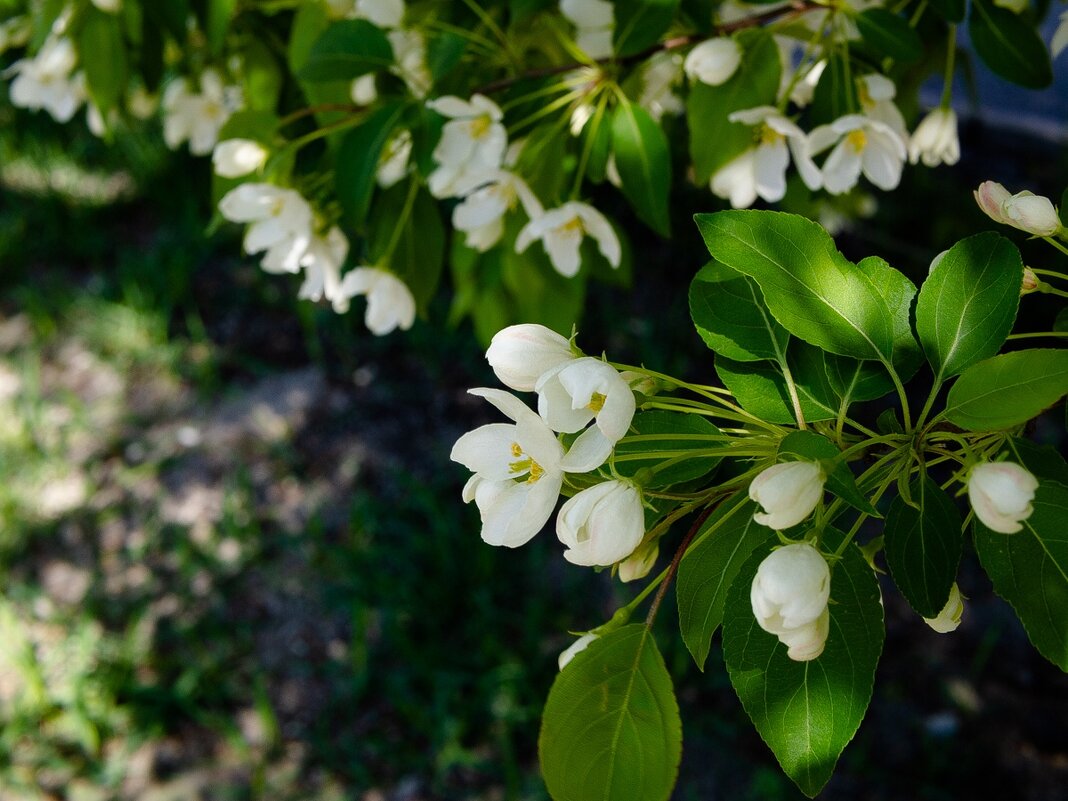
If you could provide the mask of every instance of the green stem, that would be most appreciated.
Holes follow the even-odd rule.
[[[947,53],[944,74],[944,84],[943,91],[940,103],[940,108],[948,110],[950,107],[952,98],[953,76],[955,65],[957,30],[956,24],[950,24],[947,46]]]
[[[807,430],[807,426],[804,417],[800,404],[800,401],[792,374],[785,359],[781,359],[780,365],[790,398],[794,414],[800,430]]]
[[[395,227],[387,248],[381,256],[379,261],[382,263],[388,263],[394,252],[398,243],[403,229],[411,213],[418,190],[418,181],[413,177],[410,182],[408,194],[405,200],[405,203],[399,216]]]
[[[1068,337],[1068,331],[1050,331],[1048,332],[1036,332],[1012,334],[1007,337],[1008,340],[1013,340],[1035,338],[1046,338],[1053,337],[1057,338],[1064,337]],[[1068,292],[1064,294],[1068,297]]]

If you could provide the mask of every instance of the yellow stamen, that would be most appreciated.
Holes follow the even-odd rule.
[[[590,402],[587,406],[587,408],[596,414],[600,412],[604,405],[606,399],[605,395],[598,393],[593,393]]]
[[[756,141],[760,144],[769,145],[773,145],[783,140],[784,136],[765,124],[755,129],[755,135]]]
[[[533,460],[530,460],[530,469],[529,476],[527,479],[527,483],[534,483],[538,481],[545,472],[543,468],[538,463]]]
[[[858,129],[851,132],[845,137],[848,143],[854,150],[859,153],[866,147],[867,141],[866,133],[862,130]]]
[[[514,441],[511,446],[511,452],[514,457],[518,458],[522,456],[523,452],[519,444]]]
[[[475,118],[470,121],[470,133],[472,138],[479,139],[485,136],[489,131],[492,125],[492,119],[487,115],[482,115]]]

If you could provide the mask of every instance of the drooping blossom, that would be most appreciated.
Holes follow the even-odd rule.
[[[741,62],[742,51],[737,41],[729,37],[718,37],[699,43],[687,55],[684,62],[684,71],[691,82],[699,82],[714,86],[723,84],[733,76]]]
[[[73,43],[69,38],[52,36],[48,38],[34,57],[17,61],[10,69],[17,75],[10,85],[10,98],[13,105],[34,110],[43,109],[59,122],[68,122],[87,98],[84,72],[73,73],[78,60]]]
[[[218,72],[213,69],[207,69],[202,72],[199,82],[199,92],[192,91],[188,80],[183,77],[172,81],[165,90],[162,103],[164,118],[164,140],[169,148],[175,149],[188,139],[190,152],[196,155],[206,155],[212,151],[218,139],[219,132],[234,112],[242,107],[243,99],[240,87],[226,86]]]
[[[375,267],[361,266],[344,274],[338,294],[348,300],[359,295],[366,295],[367,303],[364,320],[367,329],[377,336],[383,336],[396,329],[409,330],[414,323],[416,312],[416,301],[406,283],[389,271]]]
[[[958,585],[954,581],[946,604],[935,618],[924,618],[925,623],[937,633],[948,633],[957,629],[960,625],[964,606]]]
[[[888,125],[863,115],[845,115],[829,125],[819,126],[809,136],[810,154],[815,155],[834,145],[822,168],[823,187],[833,194],[841,194],[853,188],[862,174],[880,189],[891,190],[899,184],[907,153],[905,140]]]
[[[1033,501],[1038,482],[1034,475],[1021,465],[1011,462],[984,462],[973,466],[967,480],[967,489],[969,501],[976,516],[984,526],[999,533],[1012,534],[1022,531],[1022,524],[1033,512]]]
[[[914,164],[921,160],[926,167],[934,167],[940,164],[952,165],[958,163],[960,156],[960,147],[957,128],[957,118],[953,109],[940,107],[933,110],[922,120],[912,135],[909,145],[909,162]]]
[[[826,561],[816,548],[806,543],[797,543],[775,549],[761,563],[752,582],[750,597],[752,610],[759,626],[764,630],[777,636],[788,648],[788,657],[796,661],[808,661],[817,657],[822,653],[829,630],[828,604],[830,589],[830,571]]]
[[[573,564],[585,566],[609,566],[627,558],[640,543],[645,533],[643,509],[640,490],[630,482],[619,480],[609,480],[595,485],[579,492],[565,503],[558,514],[556,528],[558,539],[569,549],[564,552],[565,559]]]
[[[306,200],[294,190],[263,183],[244,183],[228,192],[219,202],[219,209],[224,218],[233,222],[250,223],[244,238],[244,250],[249,253],[267,251],[260,265],[268,272],[298,272],[313,235],[313,212]]]
[[[595,240],[601,253],[613,268],[619,266],[622,254],[618,236],[605,216],[588,204],[577,201],[568,201],[561,206],[550,210],[528,222],[518,234],[515,247],[520,254],[535,241],[541,240],[553,266],[562,276],[569,277],[576,275],[581,265],[580,248],[583,239],[587,234]]]
[[[612,43],[614,23],[614,9],[612,3],[605,0],[560,0],[559,5],[562,15],[576,27],[575,41],[578,47],[591,59],[599,59],[609,57],[613,51]]]
[[[748,492],[750,498],[758,503],[765,511],[754,514],[754,519],[757,523],[776,530],[782,530],[796,525],[808,517],[822,498],[825,476],[819,464],[807,461],[794,461],[775,464],[765,469],[751,481]]]
[[[519,391],[533,391],[540,377],[549,371],[576,358],[568,340],[556,332],[538,324],[517,324],[502,329],[495,334],[486,352],[486,358],[498,379],[509,388]]]
[[[524,180],[514,173],[503,169],[499,169],[487,175],[486,183],[465,196],[464,200],[453,209],[453,228],[466,233],[465,245],[481,252],[487,251],[498,243],[504,231],[504,216],[521,204],[529,219],[537,219],[543,212],[543,208]]]
[[[427,107],[449,119],[443,127],[441,138],[433,152],[433,159],[438,165],[428,178],[430,193],[439,198],[464,196],[488,180],[501,166],[507,147],[507,135],[502,122],[503,115],[499,107],[491,100],[476,93],[469,101],[453,96],[444,96],[428,102]]]

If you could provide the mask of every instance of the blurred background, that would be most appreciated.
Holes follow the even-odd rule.
[[[63,127],[0,102],[0,703],[0,799],[403,801],[544,799],[535,756],[540,711],[570,631],[597,625],[637,591],[566,563],[551,531],[517,551],[491,548],[480,541],[477,511],[459,500],[467,471],[447,459],[455,438],[494,417],[466,388],[496,383],[469,328],[446,329],[446,299],[408,334],[376,339],[362,327],[360,306],[346,317],[296,299],[296,286],[241,259],[236,226],[209,232],[210,163],[162,150],[157,131],[97,141],[78,122]],[[1068,798],[1068,678],[1034,652],[1009,607],[994,596],[972,553],[966,553],[959,582],[969,602],[962,627],[950,636],[931,632],[886,583],[887,640],[868,716],[822,797],[832,799]],[[1044,93],[1001,92],[995,79],[979,76],[979,105],[959,92],[963,160],[953,168],[908,168],[900,190],[861,204],[866,217],[832,219],[847,257],[879,254],[920,282],[932,257],[962,237],[993,227],[974,205],[970,192],[984,178],[1058,199],[1068,180],[1068,59],[1061,59],[1058,84]],[[687,284],[706,257],[688,215],[718,208],[709,192],[680,189],[673,242],[635,234],[635,284],[629,289],[597,287],[580,328],[584,348],[683,377],[712,380],[711,356],[688,323]],[[695,669],[665,612],[659,637],[683,707],[684,753],[677,800],[799,798],[753,730],[730,687],[716,642],[704,674]],[[1034,438],[1065,448],[1064,405],[1035,423]],[[1020,307],[1023,327],[1046,328],[1056,308],[1033,295]],[[1057,256],[1004,229],[1036,267]],[[625,219],[626,209],[607,192],[594,200]]]

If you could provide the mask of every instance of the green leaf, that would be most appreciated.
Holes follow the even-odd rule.
[[[954,23],[959,23],[964,21],[966,13],[966,0],[931,0],[931,5],[946,21]]]
[[[900,62],[912,62],[918,60],[923,54],[923,43],[919,35],[906,19],[883,8],[876,7],[865,10],[854,17],[854,21],[863,40],[877,55],[894,59]]]
[[[311,82],[350,81],[367,73],[385,68],[393,63],[393,52],[385,33],[375,25],[362,19],[335,21],[314,42],[303,65],[298,74],[301,79]]]
[[[281,67],[270,47],[262,41],[254,40],[244,45],[242,74],[246,102],[251,109],[273,112],[277,106],[283,80]]]
[[[722,382],[735,396],[739,403],[746,411],[769,422],[784,424],[796,423],[793,408],[781,369],[778,364],[764,361],[758,362],[739,362],[720,356],[715,359],[715,369]],[[821,396],[819,386],[807,386],[797,381],[795,377],[802,413],[808,422],[833,419],[837,416],[837,404],[829,398]],[[804,347],[804,343],[793,341],[791,345],[791,351],[798,346]]]
[[[370,252],[373,264],[386,266],[405,282],[415,298],[417,306],[424,313],[438,285],[443,267],[445,239],[445,232],[436,201],[425,191],[417,188],[414,177],[411,182],[403,182],[381,193],[370,216],[369,227],[371,233]]]
[[[217,55],[222,51],[228,29],[237,5],[237,0],[208,0],[204,28],[212,53]]]
[[[672,450],[703,450],[719,447],[724,444],[721,440],[713,439],[721,433],[717,427],[701,416],[657,410],[638,412],[632,420],[632,431],[617,444],[614,453],[616,471],[623,476],[633,477],[640,470],[650,468],[665,462],[665,458],[655,457],[619,460],[620,456],[638,455],[644,452]],[[651,487],[661,487],[685,482],[705,475],[717,466],[723,457],[718,456],[699,456],[681,460],[676,464],[658,471],[645,485]],[[634,435],[658,435],[656,440],[627,440]],[[679,439],[671,439],[669,435],[679,435]]]
[[[1054,482],[1041,480],[1033,502],[1033,514],[1022,523],[1024,529],[1014,535],[990,531],[976,519],[973,531],[976,550],[983,566],[993,583],[995,591],[1012,605],[1032,643],[1041,654],[1063,670],[1068,672],[1068,528],[1063,524],[1068,512],[1068,487]]]
[[[861,108],[848,52],[836,51],[828,57],[826,67],[820,76],[814,92],[810,110],[813,125],[828,124],[845,115],[858,112]]]
[[[679,565],[676,592],[681,636],[699,668],[703,671],[713,635],[722,622],[727,592],[739,571],[754,549],[768,540],[771,530],[755,522],[752,516],[759,508],[740,491],[733,499],[724,502],[702,526],[693,545],[687,550]]]
[[[973,0],[969,28],[969,34],[976,52],[992,71],[1004,78],[1023,87],[1039,89],[1049,86],[1053,80],[1052,67],[1048,49],[1032,24],[1019,15],[984,0]]]
[[[833,494],[860,511],[874,517],[882,517],[860,490],[855,478],[847,463],[839,459],[840,451],[830,439],[806,429],[789,433],[780,443],[778,452],[780,456],[787,455],[810,461],[835,462],[826,477],[825,488]]]
[[[613,51],[619,56],[627,56],[635,54],[656,43],[672,24],[680,0],[616,0],[614,7]]]
[[[712,257],[757,280],[771,313],[790,333],[826,351],[857,358],[889,361],[893,354],[893,329],[889,308],[870,278],[837,251],[831,238],[819,224],[796,215],[760,210],[733,210],[694,216]]]
[[[1041,481],[1044,479],[1068,486],[1068,464],[1063,456],[1050,446],[1042,446],[1028,440],[1020,438],[1013,438],[1007,442],[1006,446],[1001,453],[1006,455],[1010,459],[1024,466]]]
[[[699,335],[713,351],[736,361],[777,360],[782,358],[791,336],[775,319],[768,310],[759,288],[753,280],[721,265],[711,265],[698,272],[690,286],[689,301],[691,316]]]
[[[779,539],[772,536],[750,556],[729,589],[723,624],[723,648],[730,679],[749,717],[788,775],[807,796],[814,797],[827,782],[842,751],[855,734],[870,701],[875,672],[884,639],[883,612],[876,578],[857,547],[850,545],[833,569],[830,592],[830,631],[823,654],[809,662],[792,662],[777,637],[762,630],[753,616],[750,599],[750,585],[760,563]],[[827,530],[825,540],[839,538],[841,533]]]
[[[307,61],[314,45],[330,24],[325,4],[315,3],[302,3],[296,13],[291,27],[287,51],[287,58],[290,69],[294,74],[298,73]],[[148,5],[153,6],[158,4],[151,3]]]
[[[539,760],[548,791],[555,801],[582,801],[631,798],[646,801],[667,801],[674,785],[681,756],[681,722],[669,675],[650,631],[643,625],[627,625],[594,641],[558,675],[549,692],[539,737]]]
[[[925,474],[911,485],[911,498],[920,508],[910,505],[900,496],[895,498],[888,512],[884,530],[886,560],[895,583],[913,608],[922,616],[928,618],[936,618],[947,602],[956,574],[962,548],[961,518],[953,499]]]
[[[383,103],[361,124],[346,134],[338,149],[335,173],[335,189],[348,223],[359,229],[366,218],[374,191],[376,175],[382,153],[406,108],[405,104],[399,101]]]
[[[1030,349],[998,355],[973,365],[966,369],[950,389],[945,414],[947,419],[966,430],[975,431],[994,431],[1019,425],[1036,416],[1068,393],[1068,349]]]
[[[663,236],[670,236],[669,199],[671,176],[671,162],[668,141],[661,128],[644,108],[622,99],[612,114],[612,146],[623,194],[630,202],[641,220]]]
[[[118,105],[125,93],[127,78],[127,53],[118,16],[100,11],[94,7],[87,7],[78,36],[78,48],[81,64],[84,68],[87,84],[94,103],[106,118],[107,112]]]
[[[444,32],[432,37],[427,44],[427,53],[426,62],[433,83],[436,83],[457,67],[465,53],[468,41],[464,36],[450,32]]]
[[[742,60],[735,74],[721,86],[711,86],[698,82],[692,85],[687,100],[687,119],[689,127],[690,156],[694,164],[695,184],[706,185],[712,174],[753,145],[750,126],[730,122],[727,118],[734,111],[775,103],[782,71],[779,50],[773,38],[762,31],[744,31],[736,37],[743,50]]]
[[[960,241],[952,247],[930,273],[920,289],[916,305],[916,327],[921,345],[936,374],[936,383],[956,374],[972,364],[997,353],[1012,328],[1019,303],[1019,292],[1023,277],[1023,264],[1018,250],[1010,241],[993,232],[985,232]]]
[[[880,257],[870,256],[861,260],[856,266],[868,276],[890,310],[893,342],[891,363],[903,383],[913,376],[923,361],[923,353],[912,330],[912,305],[918,290],[911,280]]]

